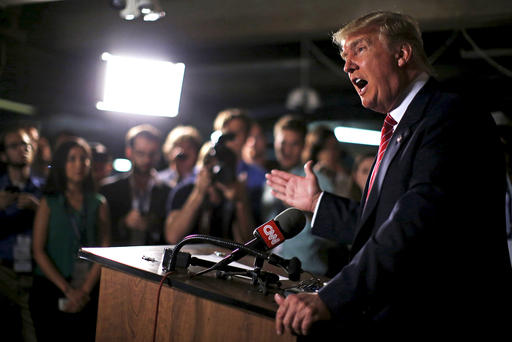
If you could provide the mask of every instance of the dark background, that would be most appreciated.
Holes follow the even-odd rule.
[[[380,9],[399,11],[410,14],[419,20],[424,34],[425,50],[433,59],[438,78],[454,88],[475,95],[490,112],[502,112],[509,117],[512,110],[512,0],[465,1],[421,0],[370,1],[310,0],[239,1],[231,0],[160,0],[161,5],[168,15],[156,22],[124,21],[109,0],[29,1],[0,1],[0,98],[34,106],[36,115],[28,116],[1,109],[2,123],[17,119],[36,120],[42,123],[42,134],[52,138],[61,130],[71,130],[91,141],[102,141],[116,156],[122,156],[124,135],[131,126],[145,122],[158,126],[165,134],[177,124],[192,124],[199,128],[205,139],[211,132],[212,121],[219,110],[229,107],[243,107],[269,131],[277,117],[291,111],[285,106],[289,92],[304,83],[314,89],[322,101],[319,107],[304,114],[309,121],[327,120],[352,126],[380,129],[383,116],[363,109],[355,92],[342,71],[343,64],[329,36],[347,21],[367,12]],[[185,63],[186,67],[179,114],[176,118],[161,118],[99,111],[95,107],[97,101],[102,100],[103,64],[99,56],[105,51],[115,54],[126,54]],[[484,53],[507,70],[500,71],[484,60],[465,37],[464,31]],[[364,147],[346,145],[352,153],[363,151]]]

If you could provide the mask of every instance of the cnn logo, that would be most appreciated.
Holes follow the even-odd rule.
[[[281,241],[280,237],[276,234],[274,229],[270,224],[269,226],[268,224],[263,227],[263,231],[266,236],[268,241],[270,241],[270,242],[272,246],[280,242]]]

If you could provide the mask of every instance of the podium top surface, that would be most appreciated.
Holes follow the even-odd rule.
[[[273,299],[273,295],[280,289],[269,289],[268,293],[264,294],[259,291],[257,286],[251,284],[250,279],[235,277],[228,279],[217,279],[214,272],[192,278],[189,271],[183,269],[178,269],[167,276],[167,284],[174,288],[209,300],[243,309],[272,318],[274,317],[278,306]],[[174,247],[170,245],[160,246],[99,247],[82,248],[78,253],[81,258],[94,262],[106,267],[131,274],[151,281],[160,282],[166,273],[162,269],[163,250]],[[183,246],[181,251],[188,252],[195,257],[215,260],[216,254],[221,254],[227,252],[221,248],[210,245],[196,245]],[[295,283],[281,277],[281,288],[293,286]],[[277,274],[284,273],[270,265],[265,265],[265,269]],[[204,269],[203,268],[191,265],[188,270],[194,272]],[[240,262],[250,266],[250,258],[245,257]]]

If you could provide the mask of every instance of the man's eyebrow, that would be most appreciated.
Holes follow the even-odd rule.
[[[359,44],[364,41],[365,42],[368,44],[369,44],[369,40],[365,37],[361,37],[349,43],[348,50],[352,50]],[[341,58],[345,60],[347,54],[343,48],[341,48]]]

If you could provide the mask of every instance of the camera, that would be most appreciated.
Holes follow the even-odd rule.
[[[15,194],[13,193],[17,193],[21,192],[21,191],[19,187],[12,185],[7,186],[4,190],[4,191],[9,192]]]
[[[217,141],[209,152],[205,160],[205,165],[208,165],[213,182],[217,181],[218,182],[227,185],[233,183],[236,179],[237,158],[234,152],[230,148],[226,146],[226,142],[233,140],[235,136],[233,133],[227,133],[220,136]]]

